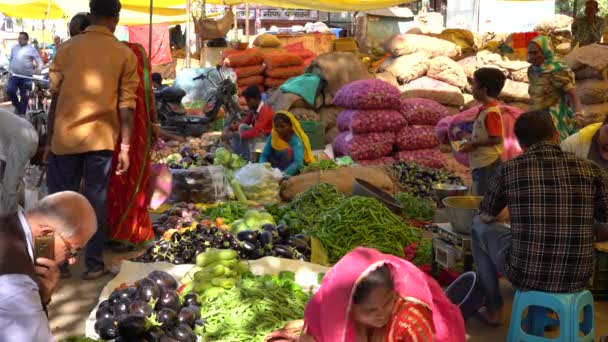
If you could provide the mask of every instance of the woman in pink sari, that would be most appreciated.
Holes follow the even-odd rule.
[[[464,322],[459,309],[447,298],[438,284],[414,265],[403,259],[394,256],[383,254],[373,249],[365,248],[357,248],[345,256],[326,274],[321,287],[308,304],[305,313],[305,326],[299,341],[334,342],[352,342],[367,341],[372,342],[413,341],[462,342],[466,340]]]

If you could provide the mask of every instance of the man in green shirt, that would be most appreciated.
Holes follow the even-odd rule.
[[[571,28],[573,36],[571,44],[572,48],[576,47],[577,45],[582,46],[598,43],[600,43],[605,30],[605,20],[601,17],[597,16],[599,9],[598,1],[592,0],[586,1],[585,8],[585,16],[577,18],[574,21]]]

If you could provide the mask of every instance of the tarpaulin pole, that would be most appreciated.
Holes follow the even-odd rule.
[[[249,43],[250,39],[250,24],[249,5],[249,1],[246,1],[245,6],[245,26],[246,38],[246,42]]]
[[[237,10],[236,6],[233,7],[234,19],[234,39],[237,43],[239,41],[238,30],[238,25]]]
[[[185,65],[188,70],[191,66],[190,41],[191,19],[191,0],[187,0],[186,5],[186,20],[187,18],[186,27],[186,35],[185,39],[186,41],[185,48],[186,52]]]
[[[151,66],[152,56],[152,47],[153,33],[152,29],[153,21],[153,8],[154,4],[153,1],[155,0],[150,0],[149,22],[149,32],[148,57],[150,60],[150,64]]]

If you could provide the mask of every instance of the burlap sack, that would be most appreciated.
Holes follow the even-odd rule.
[[[464,89],[467,83],[467,76],[460,64],[447,57],[441,56],[432,59],[428,69],[427,76],[447,83],[461,89]]]
[[[458,63],[462,68],[465,73],[466,77],[472,79],[474,75],[474,74],[478,67],[478,63],[477,58],[476,56],[472,56],[459,60]]]
[[[386,44],[386,50],[397,57],[411,54],[417,52],[425,52],[431,56],[431,57],[444,56],[452,58],[458,57],[461,53],[461,49],[456,44],[440,39],[423,35],[409,34],[404,34],[400,35],[395,35],[388,40]]]
[[[569,29],[573,22],[573,18],[566,15],[557,14],[549,18],[544,19],[537,23],[534,28],[534,31],[541,32],[549,32],[564,29]]]
[[[576,92],[581,103],[584,104],[599,104],[603,103],[608,102],[608,81],[604,80],[585,80],[576,82]]]
[[[293,177],[283,183],[282,187],[281,196],[284,200],[288,201],[292,199],[297,195],[320,183],[327,183],[336,186],[339,191],[347,195],[352,195],[354,179],[358,178],[366,181],[382,190],[390,193],[394,192],[396,188],[388,174],[380,167],[364,167],[353,166],[330,170],[313,172]]]
[[[385,71],[375,75],[376,78],[384,81],[398,88],[399,84],[396,77],[396,76],[391,73],[387,71]]]
[[[474,34],[470,31],[463,29],[446,29],[439,34],[433,36],[453,43],[459,46],[463,54],[464,54],[476,51],[475,42],[475,38]]]
[[[307,72],[318,74],[327,81],[324,91],[325,95],[325,104],[330,104],[336,92],[346,84],[358,80],[375,78],[367,69],[360,59],[351,53],[341,52],[331,52],[320,55],[316,58],[307,69]]]
[[[340,107],[334,106],[322,106],[318,111],[321,120],[327,129],[332,128],[336,126],[337,118],[344,109]]]
[[[424,52],[417,52],[412,54],[401,56],[394,59],[392,63],[387,66],[385,70],[394,75],[400,84],[406,84],[425,75],[429,69],[429,56]]]
[[[303,121],[320,121],[320,115],[315,112],[309,109],[303,108],[292,108],[288,111],[291,112],[298,120]]]
[[[255,38],[253,45],[257,47],[266,48],[277,48],[281,46],[281,41],[275,36],[277,35],[269,34],[262,34]]]
[[[608,73],[608,68],[603,71],[598,70],[588,66],[584,67],[574,71],[577,82],[579,80],[598,79],[596,80],[608,79],[608,78],[606,74]]]
[[[516,102],[531,103],[529,92],[528,94],[529,84],[521,82],[517,82],[512,80],[507,79],[504,87],[502,91],[499,96],[499,99],[508,102]]]
[[[326,130],[325,135],[325,144],[333,144],[334,140],[339,136],[341,132],[339,131],[337,127],[333,126],[335,127],[329,128],[331,129]]]
[[[603,104],[582,105],[583,109],[583,119],[579,124],[583,127],[590,124],[594,123],[603,122],[606,117],[608,113],[608,103],[601,103]]]
[[[529,83],[528,70],[528,68],[524,68],[522,69],[510,71],[509,72],[508,78],[514,81],[526,83]]]
[[[222,18],[218,19],[207,19],[199,18],[198,20],[194,20],[195,31],[197,35],[200,39],[204,41],[209,40],[220,38],[224,38],[233,25],[234,21],[234,15],[233,11],[229,10]]]
[[[564,57],[564,60],[572,70],[577,70],[588,66],[600,71],[608,68],[608,46],[596,44],[593,44],[575,49],[569,54]]]
[[[464,100],[462,91],[456,87],[441,81],[436,80],[426,76],[425,76],[399,88],[402,94],[401,98],[423,98],[435,101],[448,106],[455,106],[459,107],[464,105]]]

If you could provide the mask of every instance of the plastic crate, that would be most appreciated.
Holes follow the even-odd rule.
[[[312,151],[313,150],[320,150],[324,149],[325,145],[325,127],[322,122],[310,121],[300,121],[301,126],[304,132],[308,135]]]
[[[604,299],[608,299],[608,253],[596,249],[594,270],[593,275],[591,279],[591,283],[590,290],[596,298]]]

